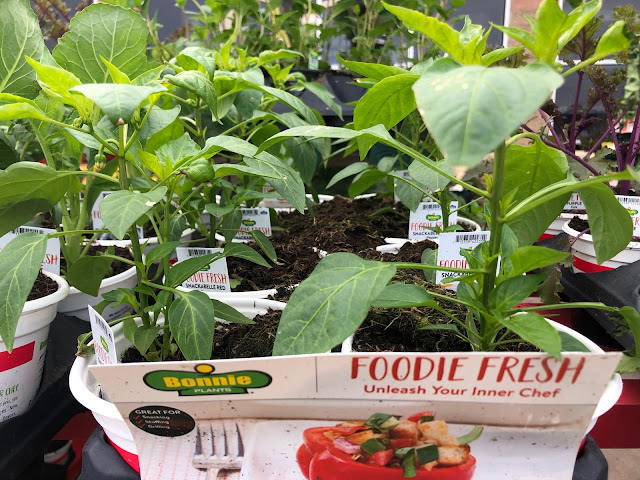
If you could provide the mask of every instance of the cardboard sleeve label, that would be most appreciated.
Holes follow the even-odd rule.
[[[206,267],[189,277],[181,286],[192,289],[214,291],[231,291],[226,258],[222,258],[211,263]],[[222,253],[223,249],[219,248],[200,248],[178,247],[176,251],[178,262],[197,257],[218,253]]]
[[[51,238],[47,240],[46,252],[42,264],[42,269],[49,272],[59,275],[60,273],[60,243],[58,238]],[[28,232],[33,232],[45,235],[51,233],[55,233],[57,230],[52,229],[28,226],[21,226],[0,237],[0,250],[10,242],[15,237],[20,234]]]
[[[119,363],[117,357],[113,331],[109,325],[102,316],[95,311],[91,306],[88,306],[91,328],[93,336],[93,343],[98,365],[111,365]]]
[[[415,212],[410,213],[408,238],[423,240],[428,238],[430,239],[438,237],[438,234],[429,228],[439,227],[444,230],[442,211],[440,204],[433,202],[421,202]],[[449,214],[448,226],[457,224],[457,212]],[[458,206],[458,202],[450,202],[450,210],[455,210]]]

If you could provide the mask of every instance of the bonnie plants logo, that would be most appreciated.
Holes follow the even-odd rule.
[[[441,219],[441,216],[436,214],[429,214],[425,216],[428,221],[436,221]]]
[[[200,364],[195,367],[194,372],[183,371],[161,370],[151,372],[145,375],[143,380],[149,387],[157,390],[171,392],[178,392],[180,396],[222,395],[233,394],[248,394],[248,389],[263,388],[269,385],[272,380],[271,376],[263,372],[250,370],[221,373],[214,373],[216,368],[208,364]]]
[[[248,226],[252,226],[256,225],[257,222],[255,220],[243,219],[242,222],[243,225]]]
[[[638,210],[633,209],[629,207],[627,207],[627,209],[630,215],[633,216],[638,214]]]
[[[109,352],[109,347],[104,337],[101,336],[100,338],[100,342],[102,346],[107,353]]]

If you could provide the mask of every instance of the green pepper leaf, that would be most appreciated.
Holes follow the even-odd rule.
[[[271,268],[267,261],[257,252],[254,249],[243,243],[227,243],[224,248],[223,254],[227,257],[232,257],[241,258],[252,262],[258,265],[266,267]]]
[[[106,4],[94,4],[82,10],[71,19],[68,33],[61,37],[53,51],[52,56],[60,66],[73,73],[84,83],[105,83],[109,78],[109,71],[101,56],[129,77],[134,78],[148,70],[148,65],[146,52],[148,33],[146,22],[139,14],[132,10]]]
[[[170,268],[165,280],[165,285],[169,287],[175,287],[180,285],[192,275],[209,265],[213,262],[221,257],[220,252],[191,258],[177,263]]]
[[[633,223],[628,211],[619,202],[610,188],[602,184],[598,184],[576,189],[585,205],[589,219],[590,233],[593,238],[593,243],[598,265],[611,258],[626,248],[633,235]]]
[[[93,296],[98,296],[100,285],[110,268],[113,259],[100,255],[93,256],[85,255],[69,266],[66,273],[66,278],[70,285],[87,294]],[[112,246],[107,249],[106,254],[113,255],[116,250]]]
[[[215,325],[215,313],[213,304],[205,293],[197,291],[181,292],[180,297],[173,302],[168,313],[171,332],[174,337],[186,360],[190,361],[199,360],[208,360],[211,356]]]
[[[561,76],[549,66],[542,64],[531,64],[519,69],[509,69],[500,67],[490,68],[475,66],[466,66],[455,68],[448,66],[443,70],[437,62],[413,85],[418,109],[429,131],[450,165],[472,167],[479,163],[536,110],[563,81]],[[492,111],[492,128],[487,130],[486,111]]]
[[[38,20],[27,0],[3,0],[0,4],[0,92],[13,94],[31,99],[36,97],[38,90],[35,73],[25,61],[25,56],[40,60],[46,48]]]
[[[4,235],[10,231],[31,220],[36,214],[50,210],[64,195],[70,186],[70,177],[47,166],[33,162],[19,162],[11,165],[5,170],[0,173],[0,236]]]
[[[383,308],[408,308],[422,306],[432,307],[437,305],[435,301],[423,287],[414,284],[395,283],[385,286],[385,287],[377,298],[372,303],[372,307]]]
[[[531,343],[557,359],[560,359],[561,347],[561,340],[557,331],[541,315],[531,312],[514,315],[508,319],[496,318],[500,323],[518,335],[525,341]]]
[[[158,202],[163,198],[167,191],[167,187],[159,187],[154,190],[147,193],[137,193],[130,191],[117,191],[106,196],[99,206],[101,217],[104,224],[114,235],[117,239],[123,239],[129,228]]]
[[[510,308],[526,299],[537,287],[544,278],[541,273],[536,275],[524,275],[508,278],[498,284],[496,288],[491,291],[489,298],[489,305],[492,310],[503,311]]]
[[[329,350],[352,334],[365,318],[374,299],[378,297],[385,286],[395,273],[395,265],[364,260],[353,254],[337,253],[329,255],[322,259],[312,274],[295,289],[282,315],[274,347],[274,355],[288,355],[302,353],[321,353]],[[345,319],[336,323],[336,318]]]
[[[216,318],[223,320],[230,323],[249,324],[254,324],[255,322],[247,317],[243,314],[231,306],[218,300],[211,298],[211,301],[214,306]]]
[[[13,350],[14,336],[22,310],[39,272],[46,250],[47,236],[32,232],[28,232],[15,236],[0,252],[0,291],[3,297],[0,303],[0,335],[9,353]]]
[[[116,125],[120,119],[128,123],[139,106],[144,101],[152,94],[166,91],[166,88],[158,84],[151,86],[141,86],[121,84],[108,84],[84,84],[72,88],[71,92],[79,92],[99,106],[109,119],[112,124]]]

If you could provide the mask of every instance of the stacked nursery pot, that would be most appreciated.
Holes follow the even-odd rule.
[[[593,273],[612,270],[617,268],[634,262],[640,259],[640,242],[631,241],[625,249],[610,259],[605,261],[601,264],[597,263],[592,234],[578,232],[569,225],[571,221],[566,221],[563,226],[563,231],[571,237],[571,251],[574,258],[573,271],[576,273]],[[586,215],[580,215],[580,219],[587,219]]]
[[[57,291],[43,297],[28,301],[24,305],[17,325],[12,353],[8,353],[5,344],[0,339],[0,389],[3,393],[3,404],[0,410],[0,422],[8,419],[27,411],[37,394],[44,367],[48,336],[50,325],[56,317],[58,305],[69,293],[69,284],[61,277],[49,272],[43,271],[42,273],[57,283]]]
[[[132,436],[125,422],[115,406],[102,396],[100,386],[89,372],[88,367],[97,364],[96,355],[88,357],[77,357],[70,371],[69,380],[70,389],[76,400],[91,411],[96,420],[102,427],[110,442],[122,457],[130,466],[140,473],[137,449]],[[225,302],[249,318],[264,314],[269,310],[283,310],[286,304],[272,300],[260,299],[248,299],[244,298]],[[118,352],[122,353],[132,345],[124,336],[122,324],[118,324],[114,329],[115,336],[114,341]]]

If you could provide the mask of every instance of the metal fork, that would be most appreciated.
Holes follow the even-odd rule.
[[[221,470],[239,470],[242,465],[244,454],[244,447],[237,422],[234,425],[232,431],[228,432],[222,422],[216,422],[217,428],[214,429],[213,422],[207,424],[204,428],[197,424],[197,432],[195,450],[193,461],[193,467],[200,469],[207,469],[207,475],[206,480],[217,480]],[[203,444],[207,450],[203,452]]]

